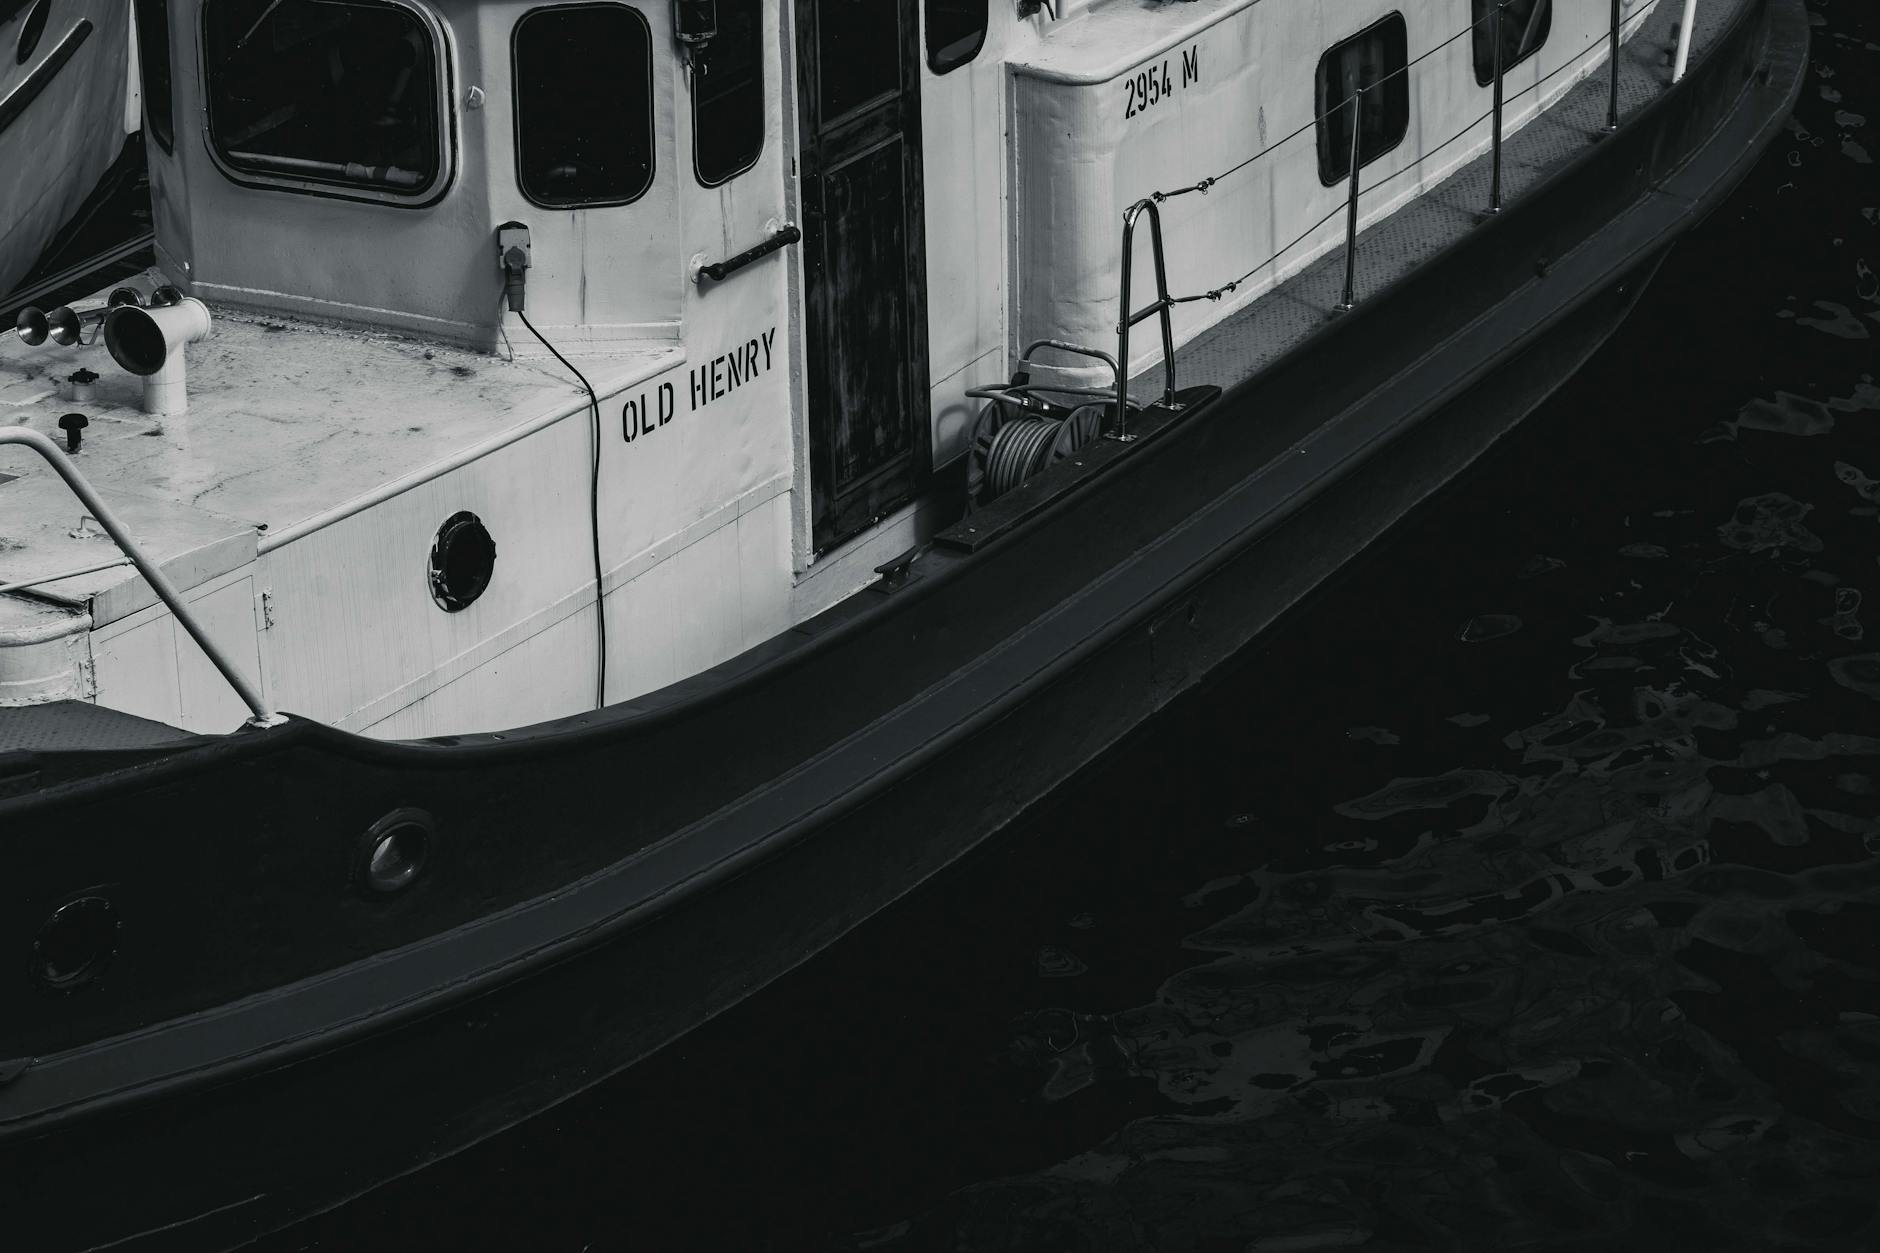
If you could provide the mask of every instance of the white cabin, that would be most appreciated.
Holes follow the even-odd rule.
[[[1060,0],[1055,13],[1031,0],[137,0],[157,264],[132,286],[141,305],[167,285],[207,310],[206,336],[173,335],[160,386],[127,371],[83,301],[77,342],[0,345],[0,421],[61,435],[62,414],[86,416],[75,461],[194,605],[217,642],[278,708],[358,732],[408,738],[524,724],[654,692],[795,625],[871,582],[873,569],[953,518],[975,387],[1004,381],[1025,344],[1053,338],[1115,351],[1122,212],[1141,197],[1219,179],[1162,206],[1171,290],[1227,291],[1177,309],[1180,345],[1344,242],[1353,87],[1367,87],[1358,147],[1368,222],[1428,190],[1488,146],[1494,15],[1489,0]],[[117,555],[49,467],[20,448],[0,451],[0,564],[0,610],[0,706],[76,697],[195,730],[228,731],[245,711],[146,585]],[[1609,0],[1512,0],[1500,21],[1509,132],[1605,62]],[[1136,302],[1153,297],[1147,233],[1137,234]],[[1156,335],[1132,338],[1132,373],[1160,360]],[[768,243],[770,250],[714,280],[709,268]]]

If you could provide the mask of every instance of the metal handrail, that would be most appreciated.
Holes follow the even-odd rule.
[[[212,640],[181,595],[156,563],[149,559],[109,507],[53,440],[38,432],[18,426],[0,428],[0,445],[15,444],[30,448],[49,463],[116,544],[250,710],[249,727],[269,727],[283,724],[287,719],[273,711],[259,692],[236,668]]]
[[[1032,341],[1019,357],[1020,364],[1034,364],[1033,357],[1039,349],[1047,347],[1096,360],[1109,367],[1114,381],[1111,389],[1089,388],[1048,384],[1028,384],[1031,390],[1098,399],[1107,399],[1122,393],[1126,385],[1121,362],[1101,350],[1056,339],[1047,338]],[[1041,362],[1048,368],[1058,368],[1047,362]]]
[[[128,557],[120,556],[114,559],[60,572],[35,576],[21,581],[0,584],[0,594],[33,589],[64,580],[132,564]]]
[[[1127,376],[1130,360],[1128,346],[1130,329],[1137,323],[1152,315],[1159,316],[1165,368],[1164,408],[1177,412],[1183,407],[1176,400],[1176,363],[1171,314],[1175,302],[1169,295],[1159,208],[1154,198],[1143,198],[1124,213],[1119,306],[1117,368],[1117,428],[1113,437],[1123,443],[1132,440],[1126,430],[1127,398]],[[1133,263],[1133,236],[1136,220],[1146,212],[1149,217],[1155,275],[1158,295],[1155,301],[1139,310],[1131,308],[1131,282]]]
[[[1484,218],[1496,216],[1503,207],[1502,179],[1503,113],[1506,104],[1502,42],[1507,0],[1500,0],[1481,18],[1375,81],[1359,87],[1302,126],[1218,174],[1172,190],[1156,190],[1125,210],[1120,282],[1119,365],[1128,369],[1128,329],[1154,312],[1161,315],[1168,386],[1165,401],[1173,408],[1175,359],[1169,310],[1174,305],[1204,300],[1217,301],[1311,236],[1341,211],[1346,216],[1345,273],[1342,297],[1335,307],[1338,312],[1350,311],[1356,304],[1356,257],[1361,186],[1360,142],[1365,95],[1471,32],[1484,21],[1493,23],[1493,102],[1490,110],[1423,155],[1410,169],[1486,121],[1492,121],[1490,197]],[[1215,184],[1264,158],[1334,116],[1349,105],[1353,112],[1347,199],[1297,237],[1233,280],[1203,292],[1172,297],[1168,294],[1158,204],[1188,193],[1206,194]],[[1607,125],[1595,139],[1619,128],[1619,46],[1624,27],[1642,19],[1651,9],[1644,5],[1625,18],[1620,0],[1612,0],[1610,27],[1560,65],[1514,95],[1519,98],[1580,61],[1603,42],[1608,43],[1610,63]],[[1141,311],[1130,311],[1133,223],[1145,210],[1151,214],[1159,298]],[[1672,82],[1681,78],[1688,53],[1697,0],[1686,0]],[[1124,387],[1118,387],[1119,416],[1125,405]],[[1388,182],[1398,171],[1379,181]]]
[[[1185,186],[1151,192],[1146,198],[1158,203],[1191,193],[1207,194],[1216,184],[1263,159],[1311,131],[1346,107],[1355,105],[1364,92],[1371,91],[1474,31],[1479,22],[1472,23],[1378,80],[1333,103],[1303,125],[1221,172]],[[1620,0],[1612,0],[1610,30],[1601,32],[1559,66],[1541,76],[1540,80],[1504,97],[1502,106],[1535,90],[1554,77],[1577,64],[1603,44],[1609,44],[1610,68],[1609,106],[1606,132],[1618,126],[1618,48],[1624,29],[1641,21],[1653,10],[1644,5],[1628,16],[1622,15]],[[1355,233],[1350,203],[1341,203],[1297,236],[1234,279],[1202,292],[1171,297],[1171,304],[1220,299],[1315,234],[1334,216],[1347,215],[1347,249],[1353,250]],[[1491,108],[1462,127],[1455,135],[1427,150],[1409,170],[1482,124],[1499,118],[1498,109]],[[1503,2],[1490,8],[1482,22],[1500,22]],[[1401,169],[1379,180],[1370,191],[1405,171]],[[1498,203],[1492,185],[1489,217]]]

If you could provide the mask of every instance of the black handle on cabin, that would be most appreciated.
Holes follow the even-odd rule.
[[[715,282],[722,281],[731,274],[788,245],[799,241],[802,237],[800,229],[794,224],[786,223],[762,243],[724,260],[702,266],[699,271],[700,278],[709,278]]]

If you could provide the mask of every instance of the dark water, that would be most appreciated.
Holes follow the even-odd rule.
[[[1621,335],[1519,432],[1210,686],[1158,719],[1042,811],[800,971],[633,1072],[486,1145],[265,1243],[267,1249],[1186,1251],[1484,1249],[1880,1249],[1880,642],[1880,472],[1880,126],[1880,11],[1868,2],[1817,0],[1813,69],[1795,123],[1734,199],[1678,249]]]

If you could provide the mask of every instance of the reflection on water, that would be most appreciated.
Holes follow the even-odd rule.
[[[274,1241],[267,1248],[802,1249],[1212,1253],[1314,1249],[1880,1249],[1880,667],[1866,620],[1880,576],[1880,190],[1868,117],[1880,116],[1880,16],[1866,0],[1816,0],[1812,78],[1795,125],[1737,195],[1674,254],[1619,339],[1502,447],[1208,689],[1184,701],[1037,815],[794,974],[630,1073],[477,1149]]]
[[[1557,712],[1482,743],[1473,765],[1388,782],[1334,806],[1288,849],[1189,898],[1196,910],[1229,893],[1241,904],[1192,931],[1185,946],[1206,957],[1167,976],[1150,1001],[1123,1009],[1041,1006],[1015,1024],[1011,1054],[1052,1102],[1104,1083],[1152,1081],[1169,1111],[1130,1122],[1089,1150],[1038,1172],[962,1189],[925,1217],[859,1238],[856,1246],[1018,1250],[1381,1247],[1586,1247],[1653,1232],[1677,1247],[1721,1247],[1750,1233],[1763,1245],[1872,1236],[1880,1158],[1880,831],[1873,815],[1880,737],[1824,726],[1876,727],[1875,710],[1815,682],[1816,697],[1755,687],[1759,657],[1736,657],[1655,613],[1632,623],[1601,618],[1574,640],[1573,693]],[[1865,700],[1880,699],[1880,655],[1831,656],[1826,632],[1796,633],[1818,667]],[[1732,544],[1734,521],[1718,529],[1724,546],[1774,562],[1806,588],[1819,539],[1783,530],[1784,544]],[[1697,548],[1683,575],[1734,581],[1733,559]]]

